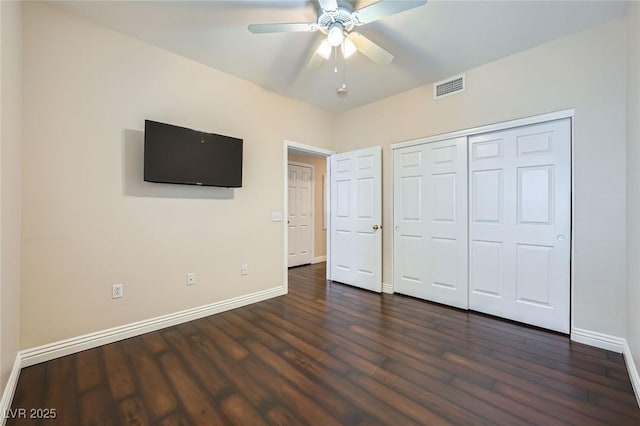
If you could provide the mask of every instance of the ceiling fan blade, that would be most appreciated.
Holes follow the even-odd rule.
[[[357,32],[351,32],[348,37],[356,47],[358,51],[368,57],[374,62],[380,65],[388,65],[393,61],[394,57],[393,55],[364,36]]]
[[[356,11],[354,13],[361,25],[364,24],[375,21],[384,17],[399,13],[403,11],[418,7],[422,5],[426,4],[427,0],[379,0],[379,1]]]
[[[337,10],[338,7],[337,0],[318,0],[318,2],[322,10],[327,11],[333,11]]]
[[[317,25],[314,23],[269,23],[265,24],[250,24],[247,29],[252,33],[256,34],[261,33],[269,33],[292,32],[312,32],[317,30]]]

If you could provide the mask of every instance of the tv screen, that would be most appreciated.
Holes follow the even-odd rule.
[[[144,180],[150,182],[227,187],[242,187],[243,140],[236,138],[215,134],[202,132],[182,127],[149,120],[145,120],[144,153]]]

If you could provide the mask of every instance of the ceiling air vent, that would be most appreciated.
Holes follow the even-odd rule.
[[[434,99],[437,99],[457,93],[465,91],[465,73],[433,84],[434,92]]]

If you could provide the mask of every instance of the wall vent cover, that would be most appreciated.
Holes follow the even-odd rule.
[[[433,84],[434,94],[434,99],[437,99],[457,93],[463,92],[465,89],[465,74],[461,74]]]

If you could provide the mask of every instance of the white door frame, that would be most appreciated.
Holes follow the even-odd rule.
[[[447,133],[391,144],[391,148],[392,152],[399,148],[460,137],[466,137],[478,134],[502,130],[566,118],[570,118],[571,122],[571,157],[570,161],[571,177],[571,224],[570,239],[571,243],[570,256],[570,321],[571,339],[576,341],[575,332],[573,328],[574,320],[574,294],[575,290],[574,279],[574,264],[575,242],[573,231],[573,225],[575,222],[575,214],[573,206],[575,205],[574,195],[575,191],[574,185],[575,179],[574,173],[575,169],[574,149],[575,143],[575,109],[568,109],[559,111],[526,117],[518,119]],[[393,250],[391,251],[392,279],[395,275],[394,266]],[[392,234],[392,247],[394,243],[395,231]],[[393,293],[394,282],[392,281],[390,293]],[[392,223],[395,223],[395,218],[392,217]],[[392,170],[392,177],[395,172]]]
[[[329,164],[330,156],[336,152],[325,149],[288,140],[284,140],[283,145],[283,191],[284,195],[283,204],[283,221],[288,217],[288,163],[289,165],[288,154],[290,149],[305,154],[309,154],[326,157],[327,163],[327,181],[330,182],[330,169]],[[284,223],[282,224],[284,237],[283,244],[283,280],[285,289],[285,293],[288,293],[288,227]],[[330,267],[330,239],[329,235],[330,223],[328,220],[327,227],[327,279],[329,279]],[[330,210],[330,197],[327,195],[327,204],[324,209]],[[330,190],[329,185],[326,185],[325,192]]]
[[[291,165],[309,168],[311,171],[311,176],[312,180],[311,182],[310,201],[311,221],[310,225],[311,233],[311,257],[310,262],[313,263],[314,256],[315,252],[315,190],[314,186],[315,186],[314,180],[316,176],[315,170],[315,166],[312,164],[302,162],[292,161],[288,161],[288,165]],[[283,220],[288,220],[288,210],[287,212],[287,216],[284,216]],[[286,195],[288,203],[288,190]],[[288,245],[288,239],[287,242]]]

